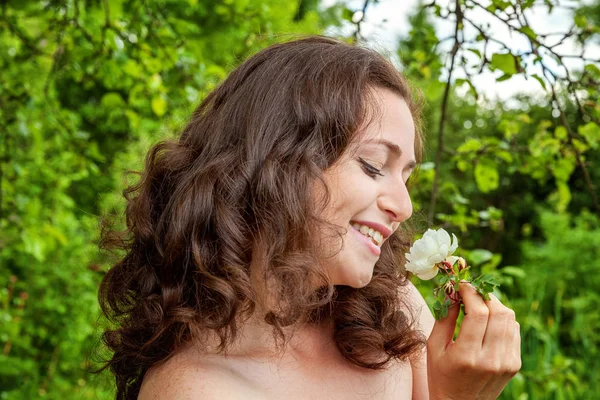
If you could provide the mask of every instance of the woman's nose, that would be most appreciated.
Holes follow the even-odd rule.
[[[402,222],[408,219],[412,215],[413,209],[412,202],[407,188],[404,182],[390,184],[383,193],[378,197],[378,204],[380,208],[387,213],[392,222]]]

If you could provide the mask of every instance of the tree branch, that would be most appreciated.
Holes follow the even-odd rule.
[[[583,172],[587,190],[591,196],[592,202],[597,214],[600,216],[600,202],[596,193],[595,188],[587,168],[581,157],[579,150],[574,145],[572,141],[576,136],[566,118],[566,114],[560,105],[559,99],[553,84],[551,84],[552,99],[555,101],[557,109],[559,110],[561,123],[566,129],[568,134],[567,139],[569,144],[573,150],[576,158],[577,165]],[[543,63],[542,65],[544,72],[551,72]]]
[[[454,33],[454,43],[451,54],[450,66],[448,72],[448,76],[445,87],[443,97],[441,108],[441,115],[438,127],[438,138],[435,158],[434,175],[432,190],[428,214],[428,225],[433,225],[438,192],[440,169],[444,147],[444,138],[447,114],[449,96],[450,92],[452,75],[454,68],[457,53],[460,48],[461,44],[459,37],[459,33],[462,25],[462,11],[460,7],[460,0],[455,0],[456,23]]]
[[[370,0],[365,0],[365,1],[362,8],[362,14],[359,20],[355,23],[356,27],[356,29],[353,35],[353,43],[357,43],[359,39],[360,36],[361,38],[361,24],[365,19],[367,7],[368,7]]]

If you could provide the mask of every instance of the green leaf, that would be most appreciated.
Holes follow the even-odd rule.
[[[167,107],[167,103],[163,96],[161,95],[157,95],[152,98],[151,105],[152,110],[158,117],[162,117],[166,112]]]
[[[557,212],[565,212],[570,202],[572,197],[571,190],[566,182],[560,181],[556,181],[556,189],[553,193],[548,196],[548,200],[554,207]]]
[[[499,125],[498,126],[504,133],[504,137],[509,140],[519,133],[521,129],[521,125],[518,121],[514,120],[502,119]]]
[[[582,15],[577,15],[574,17],[574,21],[577,27],[581,28],[585,28],[587,25],[587,20],[586,16]]]
[[[443,285],[451,279],[451,277],[449,275],[445,274],[438,274],[439,277],[440,275],[439,281],[439,285]]]
[[[557,126],[554,132],[555,137],[558,139],[566,139],[567,137],[567,131],[565,127],[561,125],[562,126]]]
[[[531,77],[532,77],[538,81],[545,91],[546,89],[547,91],[546,84],[546,83],[544,79],[538,75],[536,74],[532,74]]]
[[[493,292],[493,290],[500,284],[496,280],[494,276],[489,274],[486,274],[479,276],[472,280],[471,283],[479,295],[486,300],[490,300],[489,293]]]
[[[143,72],[141,66],[133,60],[129,59],[125,64],[123,68],[123,71],[127,74],[135,78],[137,78],[141,76]]]
[[[506,266],[499,270],[502,274],[509,275],[515,277],[519,279],[524,279],[528,276],[527,275],[523,268],[511,266]]]
[[[520,4],[521,9],[524,10],[525,10],[533,6],[535,2],[535,0],[526,0]]]
[[[589,146],[594,149],[598,148],[600,140],[600,126],[594,122],[590,122],[578,128],[578,133],[585,138]]]
[[[499,184],[499,174],[497,168],[497,166],[495,162],[486,158],[483,158],[478,161],[475,168],[474,174],[476,183],[479,190],[484,193],[489,193],[489,192],[498,188]]]
[[[460,159],[456,161],[456,166],[459,171],[464,172],[469,168],[469,163],[466,161],[462,159]]]
[[[479,265],[484,263],[492,259],[493,255],[493,253],[488,250],[484,249],[475,249],[470,252],[469,257],[470,264],[475,265]]]
[[[125,106],[126,104],[125,102],[119,93],[113,92],[109,92],[105,94],[104,94],[101,100],[101,105],[107,108],[120,108]]]
[[[342,10],[342,19],[351,22],[353,21],[354,11],[353,11],[346,7],[345,6]]]
[[[501,53],[496,53],[492,55],[490,66],[491,70],[498,70],[502,71],[506,75],[510,76],[517,73],[516,60],[514,56],[510,53],[503,54]]]
[[[492,0],[492,5],[490,6],[501,11],[503,11],[511,5],[511,3],[510,1],[500,0]]]
[[[448,314],[449,309],[448,306],[444,306],[441,310],[440,316],[442,317],[440,318],[446,318]]]
[[[472,48],[468,48],[467,50],[476,55],[480,60],[482,57],[481,52],[477,49]]]
[[[535,41],[536,39],[537,41],[537,36],[530,26],[524,26],[518,30],[523,33],[529,37],[531,39]]]
[[[557,160],[552,164],[551,169],[553,174],[557,181],[564,182],[568,182],[571,176],[575,169],[576,163],[575,155],[571,154]]]
[[[478,139],[473,138],[469,138],[462,144],[457,148],[457,152],[460,153],[470,153],[479,151],[483,146],[480,140]]]
[[[600,68],[594,64],[586,64],[584,68],[585,71],[593,75],[594,76],[600,76]]]

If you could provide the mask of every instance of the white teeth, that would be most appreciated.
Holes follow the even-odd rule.
[[[383,239],[383,235],[380,232],[376,231],[373,237],[374,240],[378,243],[382,243]]]
[[[383,242],[383,235],[378,231],[374,230],[374,229],[364,225],[361,225],[357,223],[353,223],[352,226],[361,233],[365,236],[370,238],[377,246],[381,246]]]

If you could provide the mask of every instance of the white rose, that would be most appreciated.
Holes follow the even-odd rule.
[[[438,272],[438,268],[436,264],[446,260],[452,265],[457,258],[452,256],[458,245],[458,241],[454,233],[451,239],[449,234],[443,229],[434,230],[428,229],[421,239],[417,240],[410,249],[408,253],[405,254],[407,262],[405,267],[407,271],[414,273],[421,279],[426,280],[432,279]]]

